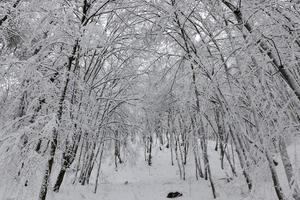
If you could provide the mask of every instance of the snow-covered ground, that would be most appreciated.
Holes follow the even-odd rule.
[[[195,175],[195,170],[192,156],[190,156],[190,160],[186,170],[187,178],[185,181],[180,180],[176,164],[171,166],[169,150],[165,149],[161,151],[158,149],[154,149],[153,160],[153,166],[147,166],[142,155],[137,158],[135,164],[127,162],[119,166],[117,172],[109,161],[103,164],[103,169],[101,173],[101,184],[99,185],[97,194],[93,193],[94,187],[93,183],[87,186],[82,186],[79,184],[71,184],[72,180],[70,176],[65,180],[59,193],[48,192],[48,200],[165,200],[168,193],[176,191],[183,193],[183,196],[178,198],[180,200],[206,200],[213,199],[209,182],[202,179],[196,182]],[[214,144],[209,144],[209,156],[212,168],[212,172],[216,186],[217,193],[220,200],[272,200],[277,199],[275,195],[267,166],[260,167],[257,171],[253,172],[253,178],[255,183],[253,191],[249,194],[242,175],[228,183],[225,181],[226,173],[230,174],[229,168],[225,166],[224,172],[220,168],[218,152],[213,151]],[[291,145],[289,151],[292,161],[297,167],[296,171],[298,178],[300,173],[298,166],[299,166],[300,157],[297,154],[300,150],[299,146]],[[284,175],[281,163],[277,168],[285,192],[288,197],[288,187]],[[1,200],[10,200],[15,199],[6,197],[5,192],[2,188]],[[37,199],[37,191],[24,198],[28,199],[30,195],[32,199]],[[18,200],[23,198],[19,196]]]
[[[209,199],[213,199],[209,182],[202,179],[197,182],[195,178],[195,168],[191,159],[186,169],[187,175],[187,179],[183,181],[179,179],[179,174],[176,162],[171,167],[170,152],[166,149],[162,151],[155,149],[153,156],[153,164],[151,167],[147,166],[141,155],[134,166],[134,164],[121,165],[117,172],[114,168],[115,167],[106,165],[105,166],[102,172],[102,180],[99,188],[97,194],[93,194],[93,184],[87,187],[77,186],[66,186],[70,184],[64,184],[59,194],[51,194],[51,200],[81,200],[83,199],[92,200],[164,200],[169,192],[179,191],[184,195],[178,199],[184,200]],[[236,195],[233,193],[226,194],[225,188],[220,188],[218,187],[221,199],[239,199],[240,195]],[[223,180],[215,180],[221,185],[226,182]],[[225,178],[225,173],[222,177],[219,172],[219,178]],[[128,180],[128,184],[124,183]]]

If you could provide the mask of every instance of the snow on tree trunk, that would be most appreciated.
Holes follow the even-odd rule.
[[[265,153],[268,163],[270,170],[273,183],[276,194],[278,199],[280,200],[284,200],[286,199],[283,193],[281,185],[280,185],[278,176],[276,170],[275,165],[268,150],[266,148]]]
[[[44,174],[41,187],[39,196],[39,200],[45,200],[47,195],[49,180],[53,166],[55,153],[56,151],[57,145],[58,131],[58,127],[53,127],[52,134],[52,140],[50,144],[50,153],[49,157]],[[73,61],[75,60],[75,55],[77,51],[78,46],[78,42],[77,40],[73,48],[71,55],[68,59],[67,69],[66,72],[66,76],[64,84],[62,88],[63,89],[59,100],[59,105],[58,110],[56,114],[56,123],[59,125],[61,121],[63,113],[63,104],[67,94],[67,91],[70,79],[70,73]]]
[[[281,137],[279,140],[279,147],[281,158],[285,171],[286,176],[290,187],[292,191],[292,194],[295,200],[300,200],[300,191],[298,183],[295,177],[293,169],[292,164],[289,157],[284,139],[284,138]]]

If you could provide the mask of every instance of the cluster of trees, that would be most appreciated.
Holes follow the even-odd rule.
[[[33,180],[32,170],[38,168],[41,161],[45,163],[40,185],[39,200],[46,199],[50,178],[53,174],[54,165],[59,166],[59,171],[52,188],[57,193],[69,168],[75,169],[73,183],[89,184],[92,173],[96,175],[95,193],[97,189],[103,156],[110,155],[114,157],[115,168],[124,161],[122,152],[132,142],[138,142],[145,147],[145,160],[151,166],[154,141],[158,141],[161,147],[167,147],[170,151],[171,164],[179,166],[180,178],[185,179],[188,156],[194,156],[196,178],[205,178],[211,185],[213,196],[216,197],[216,190],[209,160],[207,145],[209,140],[216,141],[215,149],[220,152],[221,170],[228,164],[234,177],[238,175],[237,164],[241,169],[250,192],[254,185],[252,170],[267,163],[278,200],[285,199],[288,194],[284,194],[276,169],[277,162],[272,156],[279,153],[294,200],[300,200],[300,190],[287,150],[288,143],[300,131],[300,6],[298,1],[278,0],[263,1],[229,0],[77,0],[7,0],[1,2],[0,27],[0,124],[2,128],[0,133],[1,167],[12,176],[21,187],[30,185]]]

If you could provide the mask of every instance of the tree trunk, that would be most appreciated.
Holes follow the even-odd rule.
[[[294,174],[292,165],[290,161],[286,146],[284,139],[285,138],[280,138],[279,145],[280,153],[282,161],[285,171],[286,176],[289,184],[290,189],[291,187],[293,198],[296,200],[300,200],[300,193],[299,186],[295,177]]]
[[[179,139],[178,137],[178,147],[180,155],[180,160],[182,171],[182,179],[185,180],[186,178],[185,167],[184,152],[182,152],[182,150]]]
[[[229,154],[225,151],[224,153],[227,160],[229,164],[233,175],[236,176],[237,176],[234,165],[232,163],[230,159],[230,158]]]
[[[66,170],[65,167],[62,167],[59,173],[55,183],[53,191],[56,192],[58,192],[63,181]]]
[[[216,192],[214,183],[212,177],[209,161],[208,157],[207,148],[207,142],[204,134],[202,132],[203,136],[202,137],[204,145],[203,151],[205,163],[207,171],[208,178],[212,189],[213,198],[216,199],[217,195],[216,197]]]
[[[52,134],[52,139],[50,147],[50,156],[48,160],[43,178],[42,184],[40,190],[39,196],[39,200],[45,200],[47,195],[49,179],[50,177],[54,161],[54,158],[56,150],[57,145],[58,131],[57,127],[53,127]],[[70,74],[69,73],[71,69],[73,61],[74,60],[78,45],[78,40],[77,40],[73,48],[72,55],[68,58],[67,73],[62,92],[59,101],[59,106],[58,110],[56,114],[57,125],[59,126],[62,117],[63,111],[63,103],[66,97],[68,87],[70,78],[69,79]]]
[[[39,196],[39,200],[45,200],[46,198],[47,192],[48,190],[49,178],[51,174],[52,169],[54,161],[55,151],[56,153],[57,139],[57,132],[56,127],[53,131],[53,138],[51,142],[50,149],[50,156],[47,163],[43,178],[42,184],[40,190]]]
[[[232,140],[236,148],[237,155],[239,159],[239,161],[243,174],[243,175],[245,178],[249,191],[253,190],[252,189],[252,181],[249,174],[248,173],[246,168],[245,167],[245,161],[244,154],[241,152],[244,151],[240,148],[242,148],[239,144],[236,138],[236,136],[233,132],[231,128],[232,127],[229,127],[229,131],[231,135]]]
[[[94,191],[95,194],[97,191],[99,179],[101,166],[102,162],[102,160],[104,149],[104,142],[103,142],[100,155],[99,160],[99,162],[97,172],[96,181]]]
[[[279,200],[285,200],[286,198],[284,196],[282,189],[280,185],[279,180],[275,167],[275,165],[272,158],[271,157],[267,149],[266,148],[265,153],[267,159],[271,174],[274,187],[276,194]]]
[[[80,163],[82,155],[83,148],[84,142],[84,141],[83,139],[81,146],[79,156],[77,165],[75,175],[73,182],[74,185],[77,179],[78,171],[79,171]]]
[[[180,179],[184,178],[183,177],[183,174],[181,165],[178,153],[178,149],[179,147],[178,146],[180,145],[176,137],[175,141],[176,139],[175,144],[175,154],[178,167],[179,171]]]
[[[147,163],[148,161],[148,166],[151,166],[152,164],[152,146],[153,140],[151,134],[148,139],[148,156]]]

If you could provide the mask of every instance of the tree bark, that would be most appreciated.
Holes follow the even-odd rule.
[[[99,162],[97,172],[96,181],[94,191],[95,194],[97,191],[99,179],[101,166],[102,162],[102,160],[104,149],[104,142],[103,142],[100,155],[99,160]]]
[[[53,127],[52,134],[52,140],[50,146],[50,155],[48,160],[43,178],[42,184],[40,190],[39,196],[39,200],[45,200],[47,195],[49,180],[51,173],[54,161],[54,158],[57,146],[58,131],[58,127]],[[68,58],[67,71],[66,77],[63,88],[60,98],[59,103],[59,107],[56,116],[57,125],[59,125],[61,121],[63,112],[63,103],[65,99],[67,94],[67,90],[69,83],[70,77],[69,79],[70,74],[69,73],[71,70],[72,64],[75,58],[75,55],[77,51],[78,45],[78,40],[77,40],[73,48],[71,56]]]
[[[56,192],[58,192],[63,181],[66,171],[65,167],[62,167],[59,173],[55,183],[53,191]]]
[[[286,176],[289,184],[290,189],[291,187],[293,198],[296,200],[300,200],[300,191],[298,183],[294,175],[292,164],[289,158],[289,157],[284,139],[285,138],[280,138],[279,144],[279,148],[282,161],[285,171]]]
[[[250,176],[246,168],[245,167],[245,161],[244,154],[241,152],[244,151],[240,148],[242,148],[236,138],[235,132],[234,134],[232,130],[230,126],[229,128],[229,131],[235,147],[236,147],[237,157],[238,155],[240,165],[242,170],[243,175],[245,178],[249,191],[253,190],[252,189],[252,181]]]
[[[283,193],[282,189],[280,185],[279,180],[275,167],[275,165],[272,158],[271,157],[269,152],[267,151],[269,150],[265,150],[265,154],[267,159],[270,170],[273,183],[276,194],[278,199],[280,200],[284,200],[286,199]]]

